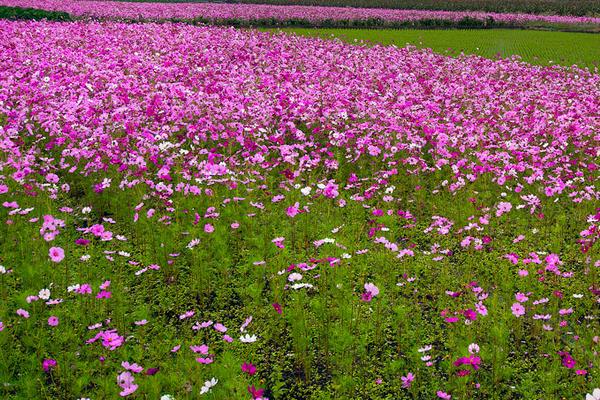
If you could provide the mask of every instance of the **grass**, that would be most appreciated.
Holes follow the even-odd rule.
[[[476,54],[488,58],[518,55],[526,62],[539,65],[549,65],[556,64],[568,66],[575,65],[592,68],[600,66],[600,35],[584,33],[517,30],[499,29],[495,30],[390,30],[285,28],[280,30],[307,36],[315,36],[327,38],[333,36],[351,42],[363,40],[386,45],[404,46],[409,43],[420,48],[430,48],[437,52],[444,54],[456,55],[462,52],[469,54]]]

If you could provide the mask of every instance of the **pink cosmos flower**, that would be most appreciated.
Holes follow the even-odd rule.
[[[411,387],[411,385],[415,378],[415,376],[413,373],[409,372],[406,376],[402,376],[401,378],[402,382],[402,388],[403,388],[407,389]]]
[[[525,308],[519,303],[513,303],[512,307],[511,308],[512,312],[515,317],[519,317],[525,314]]]
[[[121,387],[122,391],[120,392],[120,396],[125,397],[133,393],[137,390],[138,386],[134,382],[134,377],[129,371],[125,371],[117,376],[117,384]]]
[[[135,373],[139,373],[143,371],[143,367],[142,367],[135,363],[131,364],[129,362],[125,361],[124,360],[121,364],[122,367],[126,370],[131,371]]]
[[[451,395],[446,393],[446,392],[441,391],[437,391],[437,397],[444,400],[451,400],[452,396]]]
[[[58,263],[62,261],[65,257],[65,253],[63,249],[59,247],[51,247],[49,250],[49,256],[52,262]]]
[[[50,183],[57,183],[59,182],[59,178],[56,174],[52,173],[48,173],[46,176],[46,181]]]
[[[186,311],[186,312],[180,315],[179,314],[179,319],[182,320],[190,318],[194,316],[195,315],[195,311],[191,310],[190,311]]]
[[[112,351],[123,345],[124,341],[124,337],[119,335],[115,329],[111,329],[113,330],[108,330],[99,332],[92,338],[86,341],[87,345],[95,342],[98,340],[102,340],[102,345]]]
[[[496,216],[499,217],[505,213],[509,212],[512,208],[512,204],[508,202],[500,202],[497,207]]]
[[[214,232],[214,226],[212,224],[208,223],[204,225],[204,230],[206,233],[210,233]]]
[[[209,350],[209,348],[207,345],[203,344],[199,346],[197,345],[191,345],[190,348],[194,353],[199,353],[205,355],[207,355]]]
[[[96,298],[101,299],[106,299],[111,298],[111,292],[110,292],[103,290],[97,293]]]
[[[286,213],[289,217],[293,218],[294,217],[298,214],[300,213],[299,202],[296,202],[294,205],[287,208]]]
[[[75,289],[75,292],[79,294],[91,294],[92,292],[92,288],[90,284],[86,283],[79,285],[79,287]]]
[[[58,317],[54,316],[50,316],[48,319],[48,325],[54,327],[58,325],[59,324],[59,320]]]
[[[528,300],[528,296],[520,292],[515,294],[515,299],[520,303],[526,302]]]
[[[277,237],[272,240],[272,244],[273,243],[279,248],[284,249],[285,247],[283,243],[285,239],[284,237]]]
[[[16,312],[16,314],[26,319],[28,319],[30,316],[29,312],[23,309],[18,309]]]
[[[107,290],[111,283],[111,281],[107,280],[105,281],[98,287],[102,290]]]
[[[365,291],[361,296],[361,300],[368,302],[369,302],[375,297],[379,294],[379,290],[377,286],[372,283],[365,283],[364,287]]]

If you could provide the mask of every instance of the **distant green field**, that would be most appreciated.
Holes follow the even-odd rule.
[[[520,55],[523,60],[534,64],[545,65],[557,64],[570,66],[575,64],[579,66],[593,68],[600,65],[600,34],[514,30],[399,30],[321,29],[291,28],[281,30],[308,36],[330,37],[334,36],[347,41],[361,40],[390,45],[404,46],[408,43],[423,48],[431,48],[436,52],[452,55],[458,54],[462,51],[469,54],[476,54],[490,58],[498,56],[507,57],[513,55]]]

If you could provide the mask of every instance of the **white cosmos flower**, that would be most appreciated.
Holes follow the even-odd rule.
[[[592,394],[587,394],[585,399],[588,400],[600,400],[600,388],[597,388],[593,390]]]
[[[75,284],[75,285],[68,286],[67,290],[69,291],[67,292],[72,292],[80,288],[80,285],[79,284]]]
[[[296,290],[303,288],[312,288],[313,286],[312,284],[306,283],[300,283],[289,286],[293,289]]]
[[[303,276],[299,273],[291,273],[288,277],[288,281],[292,282],[296,281],[301,280]]]
[[[479,353],[480,349],[480,347],[475,343],[473,343],[469,345],[468,348],[469,353],[474,354]]]
[[[218,380],[217,379],[213,377],[211,380],[206,381],[200,390],[200,394],[204,394],[209,392],[218,382]]]
[[[50,294],[51,294],[49,289],[43,289],[39,291],[38,296],[39,298],[43,300],[47,300],[50,298]]]
[[[252,343],[256,341],[257,339],[256,335],[251,335],[247,334],[240,337],[240,341],[244,343]]]
[[[301,193],[306,196],[310,195],[310,194],[312,190],[312,188],[308,186],[301,189]]]

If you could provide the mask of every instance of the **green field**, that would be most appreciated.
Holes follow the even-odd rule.
[[[600,65],[600,34],[560,32],[533,31],[521,30],[400,30],[322,29],[290,28],[281,30],[308,36],[329,37],[333,36],[350,41],[361,40],[389,45],[404,46],[409,43],[421,48],[430,48],[439,53],[454,55],[458,54],[462,51],[469,54],[476,54],[490,58],[499,56],[506,57],[519,54],[523,60],[534,64],[545,65],[557,64],[570,66],[575,64],[579,66],[593,68]]]

